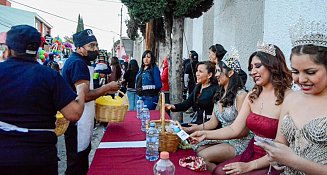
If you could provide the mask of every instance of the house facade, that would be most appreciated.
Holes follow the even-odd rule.
[[[14,8],[13,9],[7,1],[0,0],[0,32],[5,32],[9,30],[12,26],[24,24],[32,26],[36,28],[42,35],[43,36],[45,35],[47,31],[51,32],[52,26],[40,16],[37,13],[23,10]]]

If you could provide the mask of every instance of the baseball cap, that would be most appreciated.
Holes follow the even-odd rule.
[[[75,47],[80,47],[84,46],[84,45],[94,41],[97,41],[96,37],[94,35],[92,30],[90,29],[85,29],[85,30],[78,32],[73,35],[73,40]]]
[[[6,43],[9,49],[13,50],[18,53],[22,53],[30,55],[36,55],[41,42],[41,38],[40,34],[37,29],[31,26],[27,25],[16,25],[18,26],[14,26],[7,32]]]

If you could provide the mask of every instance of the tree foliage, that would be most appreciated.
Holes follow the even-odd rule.
[[[115,48],[120,45],[120,40],[116,40],[113,45],[114,49]]]
[[[201,16],[205,12],[211,8],[213,4],[213,0],[121,0],[127,7],[132,20],[134,20],[135,24],[130,26],[130,30],[135,30],[139,24],[151,21],[149,24],[150,28],[149,34],[154,34],[154,37],[148,37],[151,38],[155,38],[156,44],[160,40],[164,47],[162,51],[165,55],[169,57],[169,67],[170,99],[172,103],[180,103],[182,100],[182,87],[183,89],[182,79],[183,75],[182,66],[183,38],[184,17],[196,18]],[[181,113],[173,116],[174,118],[180,121],[183,119]],[[146,44],[150,43],[152,47],[156,47],[152,40],[148,40]],[[158,53],[158,48],[151,48],[151,50]],[[164,40],[161,39],[161,34],[164,34]]]
[[[152,19],[156,19],[162,17],[164,13],[167,6],[167,1],[165,0],[158,0],[152,1],[154,0],[121,0],[121,2],[125,4],[128,8],[129,14],[137,19],[142,22],[147,22]]]
[[[212,6],[213,4],[213,0],[176,0],[176,5],[174,6],[175,16],[180,17],[184,17],[197,18],[203,15],[203,13],[208,11]]]
[[[121,0],[121,2],[125,4],[128,8],[130,15],[142,22],[147,22],[152,19],[157,19],[166,16],[167,12],[173,16],[178,17],[185,17],[196,18],[200,17],[203,13],[207,11],[211,8],[213,4],[213,0],[155,0],[157,1],[149,0]]]
[[[69,43],[73,44],[73,37],[71,36],[64,36],[64,38],[65,42],[69,42]]]
[[[139,1],[131,0],[122,0],[122,4],[123,2],[128,8],[130,19],[126,22],[127,30],[128,37],[133,40],[135,40],[138,36],[138,30],[139,28],[143,36],[145,36],[145,30],[146,26],[145,23],[150,21],[152,19],[162,19],[166,6],[166,1],[164,0],[158,0],[154,1],[148,0],[137,0]]]
[[[130,19],[125,22],[127,27],[127,31],[126,31],[129,38],[133,40],[134,40],[139,37],[138,30],[140,28],[144,25],[145,28],[145,24],[144,24],[133,16],[130,16]]]
[[[185,17],[196,18],[200,17],[203,13],[207,11],[211,8],[213,4],[213,0],[155,0],[157,1],[149,0],[121,0],[121,2],[125,4],[128,8],[130,19],[126,22],[127,28],[127,33],[129,37],[133,40],[138,37],[138,29],[140,29],[144,37],[145,34],[145,23],[150,21],[151,19],[155,19],[159,22],[156,27],[159,35],[164,33],[163,24],[162,26],[164,20],[172,20],[172,16],[179,17]],[[159,36],[160,41],[162,38],[162,36]]]
[[[78,17],[78,22],[77,26],[76,33],[84,30],[84,26],[83,19],[80,15],[80,13]]]

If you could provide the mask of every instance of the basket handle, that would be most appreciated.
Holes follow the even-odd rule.
[[[118,91],[117,90],[118,94],[122,94],[123,95],[122,100],[123,98],[123,102],[122,105],[129,105],[129,103],[128,98],[126,94],[119,90]]]
[[[159,103],[160,105],[160,116],[162,128],[161,132],[162,132],[163,135],[165,132],[165,96],[163,92],[160,93],[160,99],[159,97],[160,101]]]

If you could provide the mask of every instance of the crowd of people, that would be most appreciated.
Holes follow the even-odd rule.
[[[292,47],[290,59],[290,70],[287,66],[285,56],[279,47],[271,43],[259,42],[248,59],[248,76],[240,65],[240,58],[244,59],[248,56],[241,56],[235,47],[227,51],[221,44],[214,44],[208,48],[209,56],[208,61],[200,61],[196,51],[190,51],[189,58],[183,62],[186,97],[182,103],[170,104],[169,95],[169,57],[163,58],[161,64],[157,67],[157,60],[153,52],[149,50],[144,51],[140,64],[134,59],[121,63],[117,57],[108,58],[107,54],[100,51],[96,38],[90,28],[73,34],[75,51],[71,53],[62,68],[53,60],[53,54],[48,54],[48,60],[41,65],[36,61],[40,45],[52,41],[48,38],[43,41],[38,31],[33,27],[26,25],[13,26],[6,34],[0,33],[1,58],[5,59],[0,64],[0,140],[1,174],[58,174],[57,150],[56,146],[57,138],[54,132],[55,124],[55,115],[59,110],[70,123],[65,134],[67,161],[66,175],[78,175],[87,174],[89,163],[88,157],[91,149],[91,141],[94,123],[95,109],[94,100],[103,95],[115,95],[119,89],[128,95],[129,103],[129,110],[136,110],[136,102],[140,97],[151,111],[158,105],[159,92],[165,93],[165,109],[174,112],[192,110],[193,118],[190,123],[182,123],[183,129],[191,135],[190,140],[195,153],[204,159],[207,169],[216,175],[229,174],[327,174],[327,114],[323,107],[327,105],[327,33],[323,25],[315,22],[307,22],[302,19],[290,28]],[[245,88],[246,81],[250,78],[254,81],[254,86],[250,89]],[[298,85],[301,89],[296,91],[292,89],[292,82]],[[12,77],[16,77],[14,82]]]
[[[290,57],[291,65],[291,70],[288,69],[283,52],[275,45],[262,42],[258,43],[256,50],[248,58],[248,71],[255,84],[243,99],[242,107],[238,108],[238,98],[242,101],[242,97],[236,97],[243,92],[238,90],[242,85],[229,79],[228,87],[224,83],[227,77],[231,78],[231,69],[242,79],[242,73],[240,68],[234,69],[239,65],[236,59],[229,59],[224,56],[221,62],[219,59],[216,71],[219,87],[214,98],[216,102],[212,119],[200,125],[193,125],[185,130],[191,133],[191,142],[196,145],[198,155],[204,157],[209,170],[215,175],[228,174],[288,174],[327,174],[327,123],[326,112],[322,107],[326,104],[327,84],[327,45],[326,31],[319,22],[306,22],[301,19],[290,29],[292,44],[292,53]],[[292,91],[292,80],[300,87],[299,91]],[[229,94],[226,87],[234,88],[234,93]],[[215,129],[218,121],[222,123],[224,127]],[[202,146],[215,142],[215,146]],[[311,26],[321,26],[317,30]],[[214,50],[210,49],[210,56]],[[234,108],[228,107],[237,104]],[[224,66],[230,69],[224,70]]]

